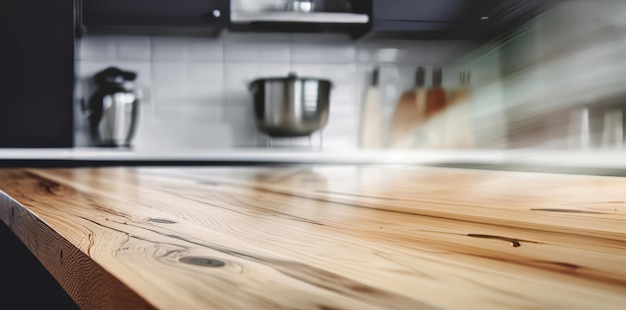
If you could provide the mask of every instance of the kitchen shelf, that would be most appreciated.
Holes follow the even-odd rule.
[[[231,11],[231,22],[237,24],[244,24],[257,22],[288,23],[302,23],[355,24],[367,24],[369,21],[369,16],[365,14],[330,12],[300,13],[302,12],[283,12],[279,11],[271,12],[257,12]]]

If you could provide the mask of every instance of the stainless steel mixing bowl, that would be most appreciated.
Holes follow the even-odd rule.
[[[307,136],[326,126],[328,121],[330,92],[332,85],[330,81],[321,79],[297,77],[294,73],[286,77],[276,78],[266,78],[258,79],[250,83],[249,88],[253,96],[256,126],[261,131],[273,137],[292,137]]]

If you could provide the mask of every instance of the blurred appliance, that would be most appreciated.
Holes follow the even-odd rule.
[[[287,11],[302,12],[313,12],[315,9],[315,0],[289,0],[287,4]]]
[[[323,131],[319,130],[308,136],[300,137],[274,137],[262,132],[258,132],[256,137],[257,143],[257,147],[264,148],[274,148],[291,149],[313,151],[318,151],[323,149]]]
[[[328,121],[330,95],[332,84],[329,80],[297,77],[293,72],[286,77],[265,78],[257,79],[250,83],[249,89],[253,96],[254,109],[256,125],[259,131],[266,133],[271,137],[295,137],[308,136],[325,127]]]
[[[523,106],[512,108],[506,111],[507,125],[507,139],[510,148],[535,148],[585,150],[606,149],[622,149],[626,144],[626,127],[624,123],[626,119],[626,100],[622,95],[581,104],[560,106],[551,108],[545,105],[537,107]]]
[[[91,132],[96,144],[100,146],[109,146],[114,147],[125,146],[129,146],[134,135],[137,125],[137,119],[139,111],[140,95],[134,82],[137,76],[135,72],[125,71],[115,67],[109,67],[97,73],[94,78],[98,88],[91,98],[87,109]]]
[[[369,21],[369,15],[365,11],[366,8],[361,1],[341,0],[267,0],[261,1],[257,0],[239,0],[232,3],[230,20],[234,24],[265,23],[287,23],[310,24],[367,24]]]
[[[619,149],[624,147],[624,106],[614,106],[602,107],[584,106],[586,107],[575,108],[569,111],[568,143],[570,148],[588,149],[595,148],[600,148]]]

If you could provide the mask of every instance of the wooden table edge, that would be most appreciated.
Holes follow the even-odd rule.
[[[52,228],[34,213],[4,192],[0,190],[0,219],[17,237],[55,279],[81,309],[107,308],[114,309],[121,309],[132,305],[133,309],[157,309],[150,303],[114,276]]]

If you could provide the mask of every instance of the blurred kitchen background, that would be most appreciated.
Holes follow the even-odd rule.
[[[93,76],[111,66],[134,74],[129,89],[137,96],[135,129],[123,151],[156,153],[176,149],[191,152],[210,149],[235,151],[262,148],[316,151],[425,150],[584,150],[620,151],[624,144],[624,110],[626,95],[626,0],[491,1],[453,0],[431,1],[416,0],[366,1],[279,0],[185,1],[178,3],[169,16],[164,16],[165,5],[148,6],[148,1],[73,1],[73,82],[70,125],[71,137],[53,145],[42,143],[18,143],[13,138],[0,138],[1,147],[55,147],[94,148],[101,144],[94,135],[93,100],[101,86]],[[281,78],[285,84],[302,77],[331,81],[326,122],[319,120],[320,130],[299,137],[271,136],[256,126],[259,116],[250,83],[261,78]],[[11,107],[8,86],[1,101],[4,124],[24,113],[37,113],[35,105],[27,112]],[[6,124],[0,134],[8,137],[20,129]],[[202,7],[208,21],[202,21],[194,7]]]

